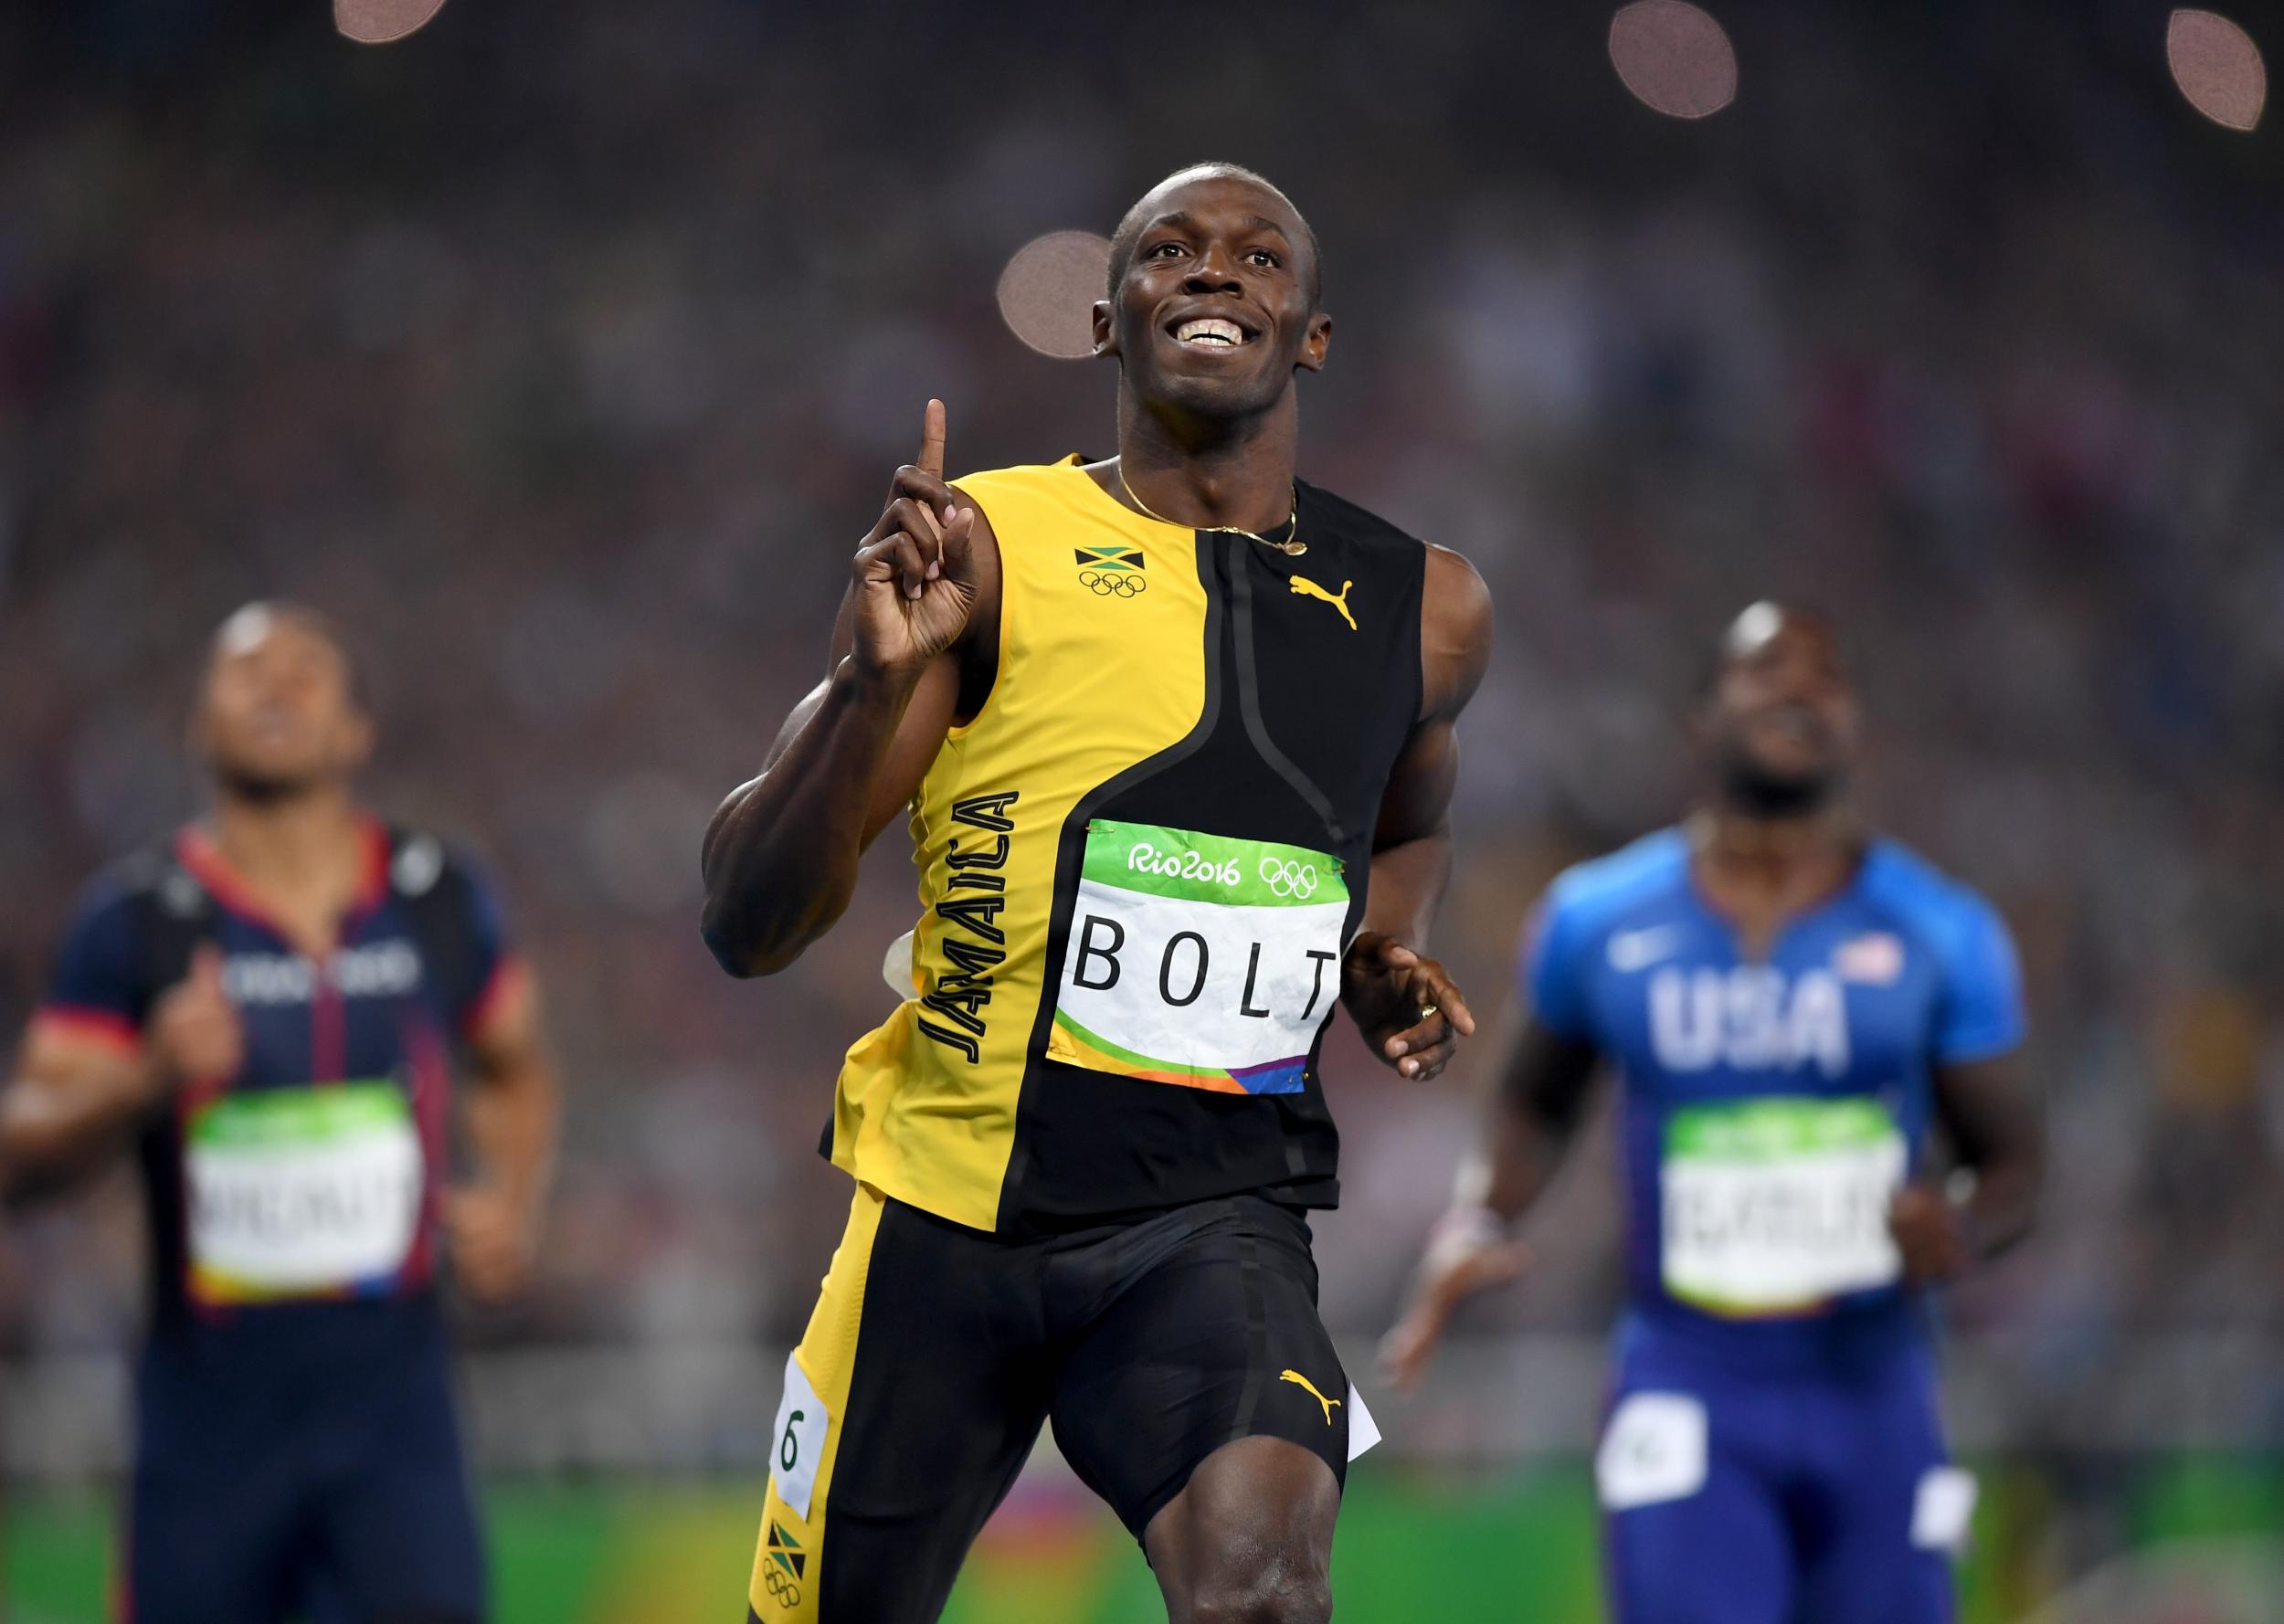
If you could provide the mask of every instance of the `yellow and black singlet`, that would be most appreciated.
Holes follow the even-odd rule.
[[[925,777],[910,816],[923,913],[913,941],[913,996],[848,1053],[825,1147],[832,1162],[894,1198],[978,1229],[1052,1226],[1253,1190],[1302,1206],[1336,1203],[1338,1140],[1316,1076],[1317,1047],[1338,998],[1340,955],[1362,921],[1375,821],[1386,783],[1420,710],[1423,545],[1349,502],[1302,483],[1296,494],[1302,554],[1291,557],[1242,534],[1194,531],[1129,511],[1072,459],[978,474],[957,482],[988,514],[1001,554],[1002,591],[997,680],[978,715],[951,732]]]

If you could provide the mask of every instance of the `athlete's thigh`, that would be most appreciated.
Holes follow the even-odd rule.
[[[1046,1412],[1045,1357],[1010,1320],[1010,1306],[1022,1297],[1023,1250],[948,1224],[859,1186],[847,1229],[801,1342],[789,1360],[772,1438],[773,1465],[748,1594],[749,1615],[768,1624],[931,1624],[939,1615],[967,1550],[1022,1464]]]
[[[201,1470],[196,1462],[139,1460],[132,1479],[129,1512],[128,1611],[137,1624],[282,1624],[303,1574],[305,1548],[295,1488],[276,1470],[237,1474]]]
[[[310,1594],[315,1624],[479,1624],[485,1615],[481,1545],[446,1381],[440,1372],[419,1390],[400,1395],[386,1412],[353,1419],[362,1437],[354,1469],[329,1482],[313,1504],[315,1566]]]
[[[1345,1476],[1352,1395],[1316,1308],[1316,1280],[1305,1218],[1255,1197],[1200,1204],[1150,1221],[1121,1246],[1104,1302],[1072,1339],[1056,1376],[1052,1414],[1057,1443],[1080,1476],[1108,1502],[1137,1540],[1209,1456],[1239,1439],[1285,1439],[1323,1463],[1324,1474],[1292,1481],[1331,1487],[1333,1506]]]
[[[1754,1439],[1755,1406],[1713,1379],[1663,1370],[1622,1379],[1597,1450],[1594,1471],[1604,1520],[1607,1577],[1613,1624],[1791,1624],[1796,1590],[1793,1545],[1774,1482]]]
[[[1866,1624],[1949,1624],[1955,1611],[1953,1561],[1964,1539],[1975,1496],[1972,1476],[1951,1465],[1941,1431],[1931,1369],[1917,1356],[1815,1400],[1828,1417],[1819,1429],[1829,1446],[1818,1479],[1813,1532],[1805,1556],[1801,1615],[1803,1619],[1843,1619]]]

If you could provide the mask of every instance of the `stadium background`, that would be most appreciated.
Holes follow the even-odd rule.
[[[1987,1485],[1971,1569],[1971,1618],[2215,1624],[2284,1616],[2284,460],[2279,458],[2282,145],[2200,120],[2166,77],[2164,6],[2129,0],[1838,5],[1711,0],[1742,65],[1736,104],[1701,122],[1662,119],[1626,96],[1607,58],[1608,5],[798,6],[714,0],[455,0],[424,33],[381,49],[340,40],[320,0],[82,0],[0,12],[0,1027],[18,1028],[80,880],[194,807],[179,730],[203,635],[243,598],[297,595],[347,617],[380,678],[379,805],[470,839],[500,871],[545,985],[569,1091],[568,1142],[540,1283],[523,1308],[465,1322],[503,1624],[721,1618],[744,1582],[778,1368],[842,1218],[846,1186],[811,1154],[839,1049],[883,1010],[880,951],[911,920],[911,875],[887,839],[841,929],[775,983],[730,984],[696,941],[695,831],[820,668],[827,606],[932,393],[947,400],[955,469],[1109,448],[1111,378],[1019,346],[992,301],[1007,257],[1042,231],[1107,228],[1136,191],[1181,161],[1226,155],[1281,180],[1326,242],[1334,364],[1304,388],[1304,472],[1475,558],[1499,600],[1499,653],[1466,733],[1456,881],[1439,943],[1485,1009],[1501,1003],[1517,921],[1553,870],[1672,816],[1690,783],[1678,714],[1714,628],[1750,597],[1781,591],[1828,605],[1848,637],[1877,727],[1866,796],[1884,823],[1995,895],[2023,941],[2055,1136],[2053,1189],[2038,1239],[1951,1300],[1953,1415]],[[1391,1442],[1358,1471],[1336,1569],[1344,1619],[1590,1619],[1595,1611],[1588,1448],[1616,1277],[1607,1162],[1593,1147],[1538,1225],[1545,1262],[1525,1288],[1475,1315],[1425,1398],[1374,1401]],[[58,1623],[100,1618],[137,1266],[132,1197],[116,1186],[0,1238],[9,1616]],[[1318,1225],[1327,1313],[1361,1370],[1472,1121],[1465,1079],[1413,1090],[1369,1067],[1344,1029],[1331,1048],[1349,1205]],[[1139,1555],[1048,1461],[986,1536],[955,1617],[1118,1623],[1158,1616]],[[2274,7],[2231,6],[2258,41],[2284,42]]]

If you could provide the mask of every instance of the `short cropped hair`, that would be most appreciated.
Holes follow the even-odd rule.
[[[1112,236],[1106,283],[1107,296],[1115,301],[1131,262],[1140,233],[1150,216],[1144,212],[1144,202],[1168,184],[1178,180],[1231,178],[1250,182],[1273,195],[1291,211],[1306,243],[1309,260],[1308,290],[1312,310],[1322,302],[1322,269],[1320,248],[1315,230],[1288,196],[1276,185],[1256,171],[1227,161],[1208,161],[1177,170],[1147,191],[1127,211]]]

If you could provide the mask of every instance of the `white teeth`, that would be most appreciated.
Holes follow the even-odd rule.
[[[1181,323],[1175,333],[1179,341],[1188,343],[1205,343],[1223,347],[1233,347],[1245,343],[1244,332],[1235,323],[1219,318],[1199,318]]]

